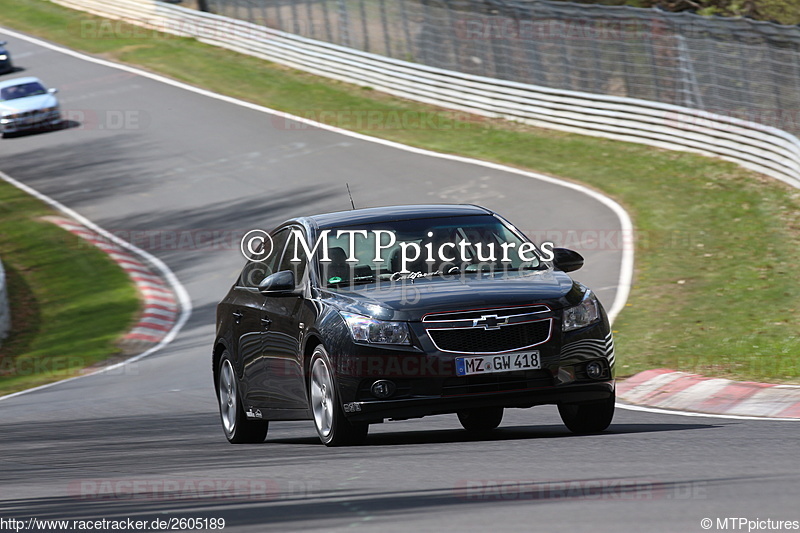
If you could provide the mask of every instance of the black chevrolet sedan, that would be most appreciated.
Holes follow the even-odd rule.
[[[213,349],[213,374],[224,432],[231,443],[263,442],[270,421],[313,419],[319,438],[328,446],[359,443],[367,436],[369,424],[455,412],[467,432],[490,432],[501,423],[504,409],[555,403],[566,426],[575,433],[601,432],[609,426],[614,413],[615,394],[613,342],[606,313],[593,292],[565,274],[582,266],[583,258],[574,251],[535,244],[501,216],[483,207],[464,205],[420,205],[363,209],[292,219],[260,238],[242,244],[248,259],[240,275],[217,308],[217,331]]]

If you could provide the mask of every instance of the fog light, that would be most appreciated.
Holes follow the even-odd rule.
[[[371,389],[372,394],[379,399],[383,399],[391,397],[395,393],[396,389],[395,385],[392,381],[384,380],[378,380],[372,384]]]
[[[604,373],[604,367],[600,362],[596,361],[592,361],[586,365],[586,372],[588,377],[592,379],[597,379],[601,377]]]

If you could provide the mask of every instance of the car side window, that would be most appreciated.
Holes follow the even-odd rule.
[[[277,271],[276,268],[281,257],[289,236],[289,228],[284,228],[272,236],[273,249],[269,257],[263,261],[249,261],[244,268],[236,285],[251,288],[257,288],[261,281],[269,275]]]
[[[300,283],[305,273],[306,269],[307,259],[305,251],[302,246],[298,246],[297,239],[295,238],[290,238],[281,262],[278,271],[291,270],[294,274],[296,283]],[[297,248],[297,257],[301,260],[298,262],[292,260],[295,256],[295,251]],[[303,231],[296,228],[293,231]]]

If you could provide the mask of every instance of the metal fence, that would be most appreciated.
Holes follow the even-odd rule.
[[[318,40],[443,69],[552,88],[657,101],[776,127],[800,135],[800,28],[742,19],[707,18],[687,13],[671,13],[655,10],[542,1],[482,0],[206,0],[212,12]]]

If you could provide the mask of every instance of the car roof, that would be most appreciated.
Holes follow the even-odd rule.
[[[24,84],[28,83],[37,82],[44,85],[41,80],[35,77],[30,76],[26,77],[15,78],[8,80],[0,81],[0,88],[4,88],[12,86]]]
[[[430,204],[421,205],[399,205],[360,209],[320,214],[296,219],[301,222],[308,222],[320,229],[405,220],[432,218],[447,218],[463,216],[486,215],[494,214],[490,210],[476,205]]]

